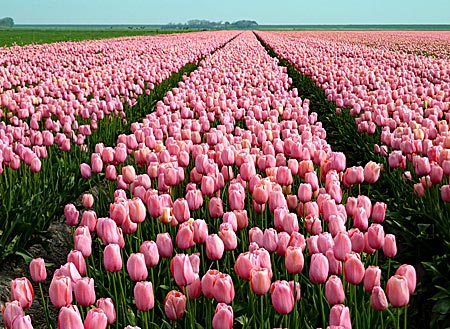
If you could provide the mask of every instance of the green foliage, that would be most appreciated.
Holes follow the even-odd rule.
[[[15,28],[2,31],[0,35],[0,46],[24,45],[29,44],[40,44],[49,43],[70,41],[93,40],[119,37],[136,36],[174,33],[176,31],[168,30],[138,30],[116,29],[76,29],[54,28],[28,29],[30,28]]]
[[[54,218],[62,215],[65,204],[72,202],[83,192],[90,188],[87,180],[82,179],[79,167],[82,162],[90,163],[89,157],[90,153],[81,151],[80,146],[72,144],[71,152],[63,152],[55,146],[49,147],[48,158],[42,160],[42,168],[40,173],[32,173],[29,167],[22,163],[20,169],[15,171],[7,166],[0,176],[0,263],[10,256],[22,252],[31,245],[44,242],[43,238],[48,237],[47,229]],[[177,86],[183,75],[188,74],[197,68],[197,64],[189,63],[160,84],[148,95],[142,95],[137,99],[137,103],[134,107],[124,106],[126,122],[121,118],[112,115],[98,122],[98,129],[92,131],[92,135],[85,140],[88,148],[92,153],[97,142],[102,142],[106,145],[115,145],[118,136],[123,133],[129,133],[131,123],[142,119],[155,108],[156,102],[164,96],[166,92]],[[78,122],[83,123],[82,119],[78,117]]]
[[[10,17],[6,17],[1,19],[0,20],[0,27],[12,28],[14,25],[14,20]]]
[[[419,181],[410,162],[405,170],[390,168],[386,157],[374,153],[374,144],[380,143],[380,128],[372,135],[357,132],[357,126],[348,109],[341,109],[341,113],[337,115],[335,103],[328,101],[324,91],[309,77],[298,72],[293,65],[285,59],[279,58],[280,64],[287,67],[288,73],[293,81],[292,87],[297,88],[301,98],[306,98],[310,100],[310,109],[318,114],[318,121],[321,121],[327,133],[327,141],[334,151],[340,151],[345,153],[347,158],[347,166],[364,165],[371,160],[383,164],[383,171],[378,182],[367,189],[363,187],[362,191],[373,201],[382,201],[388,205],[385,225],[385,230],[396,235],[399,251],[396,260],[400,262],[414,265],[418,272],[418,285],[417,292],[411,300],[412,309],[409,313],[409,322],[419,328],[431,327],[436,328],[450,327],[450,319],[450,285],[448,278],[450,271],[449,259],[450,251],[450,206],[441,200],[439,186],[434,186],[425,190],[425,196],[420,198],[414,195],[413,182]],[[404,181],[403,174],[406,169],[410,171],[413,177],[411,181]],[[273,57],[279,57],[263,40],[259,39]],[[445,177],[443,184],[449,184]]]

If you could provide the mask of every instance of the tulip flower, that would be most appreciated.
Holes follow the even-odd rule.
[[[326,256],[320,253],[316,253],[311,256],[311,260],[310,264],[309,273],[310,280],[315,283],[323,283],[327,280],[329,269],[329,265]]]
[[[15,301],[5,303],[5,305],[2,304],[1,307],[3,319],[3,321],[6,326],[6,328],[10,328],[12,327],[12,323],[15,318],[21,316],[25,316],[23,309],[21,306],[20,302],[16,300],[13,300]]]
[[[370,304],[372,308],[378,311],[383,311],[388,308],[388,303],[384,290],[379,286],[374,286],[372,290],[370,300]]]
[[[283,314],[289,314],[293,310],[294,306],[294,297],[292,289],[290,287],[288,282],[283,280],[282,281],[278,280],[271,284],[271,298],[272,304],[274,308],[278,313]]]
[[[134,298],[136,305],[137,309],[141,311],[147,311],[154,308],[154,295],[152,283],[148,281],[140,281],[135,284],[134,291]]]
[[[94,283],[94,279],[86,277],[84,277],[77,281],[74,288],[74,292],[76,301],[82,306],[86,307],[94,304],[96,300],[95,288]]]
[[[219,303],[216,307],[215,313],[212,321],[212,325],[213,329],[229,329],[233,328],[233,310],[231,306],[227,305],[224,303]]]
[[[180,292],[175,290],[172,290],[166,295],[164,303],[164,308],[166,316],[171,320],[175,321],[181,318],[184,314],[186,307],[186,296]]]
[[[72,283],[70,278],[65,276],[54,276],[50,284],[49,293],[50,299],[54,307],[59,308],[71,304],[72,300]]]
[[[109,272],[117,272],[121,270],[122,268],[122,260],[120,252],[120,248],[118,244],[108,244],[105,248],[103,254],[103,262],[105,269]]]
[[[206,256],[211,260],[217,260],[221,259],[224,251],[224,244],[223,242],[218,235],[214,234],[210,234],[206,239]]]
[[[30,263],[29,267],[31,276],[33,281],[38,283],[41,282],[45,281],[47,277],[47,273],[44,259],[40,258],[34,258]]]
[[[96,303],[96,307],[102,309],[106,315],[107,317],[107,321],[110,325],[116,321],[116,313],[114,304],[111,298],[99,298]]]
[[[86,317],[84,321],[84,328],[87,329],[106,329],[108,325],[108,320],[106,315],[102,309],[98,308],[93,308],[88,311]]]
[[[267,268],[253,268],[250,272],[250,286],[252,291],[257,295],[263,295],[269,291],[271,283],[271,279]]]
[[[12,301],[16,300],[19,301],[22,308],[26,309],[30,308],[34,298],[34,290],[30,281],[27,278],[23,277],[15,279],[10,282],[11,299]]]
[[[328,278],[328,279],[325,285],[325,296],[327,300],[330,305],[342,304],[344,302],[345,298],[345,294],[342,283],[341,279],[337,276],[333,275]]]
[[[388,279],[386,287],[386,293],[391,304],[395,307],[401,307],[407,305],[409,301],[410,292],[409,291],[407,278],[405,276],[397,274]]]
[[[213,290],[213,294],[215,299],[220,303],[224,303],[228,304],[232,302],[235,296],[235,292],[233,282],[231,277],[227,274],[223,273],[219,273],[215,279]]]

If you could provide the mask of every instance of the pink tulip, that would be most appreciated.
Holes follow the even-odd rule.
[[[345,329],[351,329],[352,327],[350,317],[350,312],[348,307],[343,305],[344,304],[335,304],[330,310],[329,326],[340,326]]]
[[[325,295],[327,300],[330,305],[342,304],[344,302],[345,298],[345,294],[342,283],[341,279],[337,276],[333,275],[328,278],[328,279],[325,285]]]
[[[91,177],[92,173],[91,168],[88,164],[84,163],[82,163],[81,165],[80,163],[80,168],[81,176],[85,179],[87,179]]]
[[[147,279],[148,273],[147,268],[145,262],[145,258],[144,254],[140,253],[132,253],[129,257],[127,261],[127,271],[132,281],[142,281]]]
[[[64,213],[66,220],[67,225],[72,226],[76,226],[78,223],[79,217],[79,213],[75,206],[72,204],[67,204],[64,209]]]
[[[86,277],[84,277],[77,281],[74,288],[74,292],[76,301],[82,306],[86,307],[94,304],[96,300],[95,288],[94,283],[94,279]]]
[[[141,311],[147,311],[154,308],[154,296],[152,283],[148,281],[140,281],[135,284],[134,291],[134,297],[136,305],[136,308]]]
[[[368,242],[370,247],[374,249],[379,249],[383,247],[384,243],[385,236],[383,227],[379,224],[371,224],[367,231],[368,237]]]
[[[72,287],[71,278],[64,276],[54,276],[50,284],[49,293],[50,299],[54,307],[59,308],[71,304],[72,300]]]
[[[303,269],[304,263],[304,259],[301,247],[297,247],[289,246],[286,251],[285,258],[285,265],[288,272],[292,274],[296,274],[300,273]]]
[[[19,301],[16,300],[11,302],[6,302],[4,306],[2,303],[1,307],[3,319],[3,321],[5,325],[8,329],[12,327],[12,323],[15,318],[18,317],[23,316],[25,315],[23,310]]]
[[[224,244],[223,242],[218,235],[214,234],[210,234],[206,239],[206,256],[211,260],[217,260],[221,259],[224,251]]]
[[[123,179],[126,184],[131,184],[136,178],[136,174],[135,169],[133,166],[127,165],[129,166],[124,166],[122,169],[122,173]]]
[[[201,286],[202,292],[205,297],[210,299],[214,297],[214,286],[217,278],[220,273],[218,270],[216,270],[210,269],[212,270],[208,270],[202,278],[201,282]]]
[[[195,277],[195,273],[190,259],[188,255],[182,254],[177,254],[172,258],[170,265],[170,269],[173,276],[177,285],[181,287],[186,286],[194,282]]]
[[[10,282],[11,299],[12,301],[16,300],[19,301],[22,308],[26,309],[30,308],[34,298],[34,291],[31,282],[27,278],[24,277],[20,278],[16,278]]]
[[[159,262],[159,254],[157,246],[155,242],[153,241],[144,241],[141,245],[139,251],[140,253],[144,254],[145,263],[147,267],[152,267],[156,266]]]
[[[215,279],[215,282],[213,288],[213,292],[214,298],[220,303],[224,303],[229,304],[234,300],[235,292],[233,282],[231,277],[227,274],[223,273],[219,273]]]
[[[117,272],[121,270],[122,268],[122,260],[120,250],[120,248],[118,244],[108,244],[105,248],[103,254],[103,261],[106,271],[111,272]]]
[[[87,329],[106,329],[108,325],[108,320],[106,315],[102,309],[98,308],[93,308],[88,311],[84,322],[84,328]]]
[[[395,235],[391,234],[386,234],[385,236],[383,248],[383,252],[386,257],[395,257],[397,253],[397,248]]]
[[[29,315],[23,316],[20,315],[13,319],[11,328],[14,329],[33,329],[31,318]]]
[[[185,222],[180,225],[176,236],[176,243],[178,247],[179,248],[183,250],[187,249],[195,245],[194,238],[194,228],[193,224],[189,221],[190,222]]]
[[[186,298],[180,291],[172,290],[166,295],[164,303],[164,308],[166,316],[171,320],[175,321],[181,318],[184,314],[186,307]]]
[[[364,279],[364,288],[368,293],[372,292],[372,291],[375,286],[380,286],[381,276],[381,270],[378,266],[374,266],[370,265],[371,266],[368,266],[365,272]]]
[[[374,286],[372,290],[370,300],[370,304],[372,308],[378,311],[383,311],[388,308],[388,303],[384,290],[379,286]]]
[[[364,180],[368,183],[372,184],[378,181],[380,173],[381,167],[381,165],[376,163],[372,161],[370,161],[365,165],[364,170]]]
[[[30,263],[29,267],[31,276],[33,281],[36,282],[41,282],[45,281],[47,277],[47,273],[44,259],[40,258],[34,258]]]
[[[250,285],[251,289],[255,294],[260,295],[264,295],[270,288],[271,283],[271,279],[267,268],[253,268],[250,272]]]
[[[397,274],[388,279],[386,287],[386,293],[391,304],[395,307],[401,307],[407,305],[409,302],[409,295],[410,295],[409,291],[407,278],[405,276]]]
[[[413,294],[416,288],[416,273],[415,269],[412,265],[404,264],[397,269],[397,270],[395,274],[399,275],[403,275],[407,280],[408,284],[408,289],[410,294]]]
[[[294,306],[294,297],[292,289],[290,287],[288,282],[283,280],[282,281],[278,280],[271,284],[271,298],[272,304],[274,308],[278,313],[283,314],[289,314],[293,310]]]
[[[344,262],[344,276],[345,280],[351,284],[358,284],[363,280],[365,273],[365,269],[359,257],[359,254],[353,253],[349,253],[351,254],[348,254],[345,261]]]
[[[81,276],[84,276],[86,273],[86,263],[83,255],[81,251],[77,250],[73,250],[68,254],[67,258],[67,262],[69,263],[73,263],[73,264]]]
[[[173,245],[172,240],[170,234],[166,232],[167,233],[160,233],[157,235],[156,242],[158,249],[159,255],[164,258],[168,258],[172,256],[173,250]]]
[[[107,320],[110,325],[116,321],[116,313],[114,303],[111,298],[99,298],[96,303],[96,307],[102,309],[106,315],[107,316]]]
[[[311,254],[311,259],[309,271],[309,277],[312,282],[317,283],[323,283],[327,280],[329,269],[329,265],[326,256],[320,253],[316,253],[312,255]]]
[[[229,329],[233,328],[233,310],[231,306],[227,305],[224,303],[219,303],[216,307],[215,313],[212,321],[212,325],[213,329]]]

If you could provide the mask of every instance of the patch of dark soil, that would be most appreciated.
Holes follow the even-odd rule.
[[[70,250],[68,246],[71,244],[72,235],[70,229],[66,224],[63,216],[60,219],[54,220],[49,229],[51,239],[46,240],[47,244],[46,249],[42,246],[38,245],[32,247],[27,251],[35,258],[42,257],[46,263],[51,265],[47,267],[47,279],[43,284],[44,295],[48,300],[48,288],[54,271],[62,265],[66,263],[67,256]],[[0,302],[3,304],[10,301],[10,281],[19,277],[27,277],[33,284],[35,294],[35,298],[30,309],[26,310],[26,314],[31,316],[33,327],[37,329],[49,328],[45,321],[45,317],[38,285],[32,282],[28,265],[22,257],[15,257],[14,258],[5,260],[0,266]],[[57,317],[57,311],[54,307],[50,306],[50,317],[56,321]],[[1,312],[0,313],[0,329],[6,328],[3,323]]]

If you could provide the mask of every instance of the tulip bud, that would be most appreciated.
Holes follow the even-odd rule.
[[[321,253],[316,253],[312,255],[311,254],[311,259],[309,273],[310,280],[315,283],[323,283],[327,280],[329,269],[329,264],[327,259],[326,256]]]
[[[144,254],[140,253],[132,253],[129,257],[127,263],[127,271],[132,281],[142,281],[147,279],[148,274],[147,267],[146,267]]]
[[[331,305],[341,304],[344,303],[345,297],[345,293],[343,287],[342,281],[341,280],[338,276],[334,275],[333,275],[328,278],[328,279],[325,285],[325,295],[328,302]]]
[[[288,272],[292,274],[296,274],[300,273],[303,269],[304,263],[304,259],[301,247],[297,247],[289,246],[286,251],[285,258],[285,265]]]
[[[402,275],[406,277],[408,284],[408,289],[410,294],[413,294],[415,290],[416,286],[416,273],[415,269],[412,265],[404,264],[397,269],[397,270],[395,274],[400,275]]]
[[[183,316],[186,308],[186,297],[180,291],[172,290],[166,295],[164,303],[164,308],[166,316],[171,320],[175,321]]]
[[[157,246],[155,242],[153,241],[145,241],[141,244],[140,249],[139,248],[140,253],[144,254],[145,263],[147,267],[153,267],[157,265],[159,261],[159,254]]]
[[[263,295],[270,289],[271,281],[269,273],[269,270],[266,268],[253,268],[250,272],[250,286],[253,292],[258,295]]]
[[[84,323],[84,328],[87,329],[106,329],[108,325],[108,320],[106,315],[102,309],[98,308],[94,308],[89,310],[86,316]]]
[[[358,284],[363,280],[365,272],[364,266],[361,261],[359,257],[359,254],[353,253],[349,254],[348,254],[346,259],[344,263],[344,277],[346,281],[352,284]]]
[[[117,272],[121,270],[122,268],[122,260],[120,250],[120,248],[118,244],[108,244],[105,248],[103,254],[103,261],[106,271],[111,272]]]
[[[221,259],[224,251],[224,244],[223,242],[218,235],[214,234],[212,234],[207,237],[206,242],[206,254],[209,260],[217,260]]]
[[[386,287],[386,293],[391,304],[395,307],[401,307],[407,305],[409,302],[409,297],[410,295],[408,286],[408,282],[405,276],[397,274],[388,279]]]
[[[233,282],[231,276],[227,274],[223,273],[219,273],[216,278],[213,289],[214,298],[220,303],[224,303],[229,304],[234,300],[235,292]]]
[[[378,311],[383,311],[388,308],[388,303],[384,290],[379,286],[374,286],[372,290],[372,293],[370,299],[370,304],[372,308]]]
[[[294,297],[292,289],[290,287],[288,282],[283,280],[279,280],[272,283],[271,288],[271,298],[272,304],[274,308],[278,313],[283,314],[289,314],[293,310],[294,306]]]
[[[50,299],[54,307],[59,308],[71,304],[72,300],[72,287],[71,278],[64,276],[54,276],[50,284],[49,292]]]
[[[115,309],[114,304],[111,298],[101,298],[97,300],[96,307],[102,309],[106,315],[107,316],[107,320],[110,325],[116,321],[116,313]]]
[[[154,295],[152,283],[148,281],[140,281],[135,284],[134,291],[134,297],[136,305],[136,308],[141,311],[147,311],[154,308]]]
[[[47,274],[45,263],[44,259],[40,258],[36,258],[31,261],[29,266],[32,279],[35,282],[42,282],[46,280]]]
[[[212,325],[213,329],[229,329],[233,328],[233,311],[232,307],[224,303],[219,303],[216,307],[215,313],[212,321]]]
[[[394,257],[397,253],[397,248],[395,235],[391,234],[386,234],[385,236],[383,248],[383,252],[386,257]]]
[[[30,308],[34,298],[34,291],[31,282],[27,278],[23,277],[12,280],[10,284],[11,298],[12,301],[16,300],[19,301],[22,308],[26,309]]]
[[[158,249],[159,255],[164,258],[170,258],[173,252],[173,248],[172,239],[169,233],[165,232],[167,233],[159,233],[157,236],[156,242]]]

